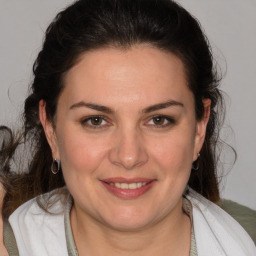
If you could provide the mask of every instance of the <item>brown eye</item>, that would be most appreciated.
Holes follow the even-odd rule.
[[[157,125],[164,125],[166,121],[166,118],[162,116],[158,116],[156,117],[155,117],[152,119],[154,124]]]
[[[97,117],[93,117],[89,120],[88,120],[91,124],[92,125],[97,126],[102,124],[103,120],[103,118],[99,116]]]
[[[103,116],[92,116],[88,117],[82,120],[81,121],[82,126],[85,126],[89,128],[103,128],[109,125],[108,124],[108,123]]]
[[[158,128],[162,128],[174,125],[175,124],[175,120],[171,117],[169,116],[159,115],[155,115],[157,116],[153,116],[147,123],[148,126],[150,126]]]

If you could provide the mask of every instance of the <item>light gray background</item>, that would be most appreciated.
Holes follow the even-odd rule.
[[[221,89],[227,93],[227,108],[226,125],[221,135],[237,150],[238,158],[236,163],[231,170],[222,180],[221,186],[222,196],[256,209],[256,170],[256,113],[256,84],[255,80],[256,70],[256,0],[179,0],[180,3],[199,19],[212,44],[215,57],[225,74]],[[73,1],[67,0],[0,0],[0,124],[6,124],[12,127],[18,126],[19,115],[22,111],[23,103],[31,77],[32,64],[41,46],[44,30],[57,12]],[[224,168],[226,174],[230,168],[232,160],[230,152],[226,151],[223,158],[225,161]]]

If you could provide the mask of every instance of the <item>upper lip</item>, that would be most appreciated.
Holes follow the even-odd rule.
[[[153,181],[157,179],[144,178],[142,177],[131,178],[117,177],[112,177],[114,178],[99,179],[103,182],[110,183],[129,183],[127,184],[133,183],[144,182],[148,183]]]

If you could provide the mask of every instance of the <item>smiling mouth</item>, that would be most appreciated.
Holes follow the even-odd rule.
[[[110,186],[115,186],[116,188],[127,189],[131,189],[131,190],[140,188],[146,185],[148,183],[146,182],[129,183],[121,183],[117,182],[115,183],[109,183]]]
[[[157,180],[147,179],[128,180],[124,179],[116,178],[114,179],[100,180],[105,188],[106,188],[108,192],[109,192],[115,196],[122,199],[135,199],[141,196],[151,189],[155,183],[156,181]]]

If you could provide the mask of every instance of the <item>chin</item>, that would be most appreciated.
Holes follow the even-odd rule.
[[[149,224],[149,223],[145,221],[132,220],[126,221],[120,220],[116,220],[112,222],[114,223],[108,223],[108,226],[112,229],[119,231],[126,232],[134,232],[145,229]]]
[[[140,211],[136,210],[134,211],[131,209],[127,210],[123,211],[118,211],[114,213],[111,214],[108,218],[104,218],[105,220],[104,222],[110,227],[113,229],[120,231],[137,231],[142,229],[154,222],[153,220],[153,216],[149,216],[147,213],[151,211]]]

